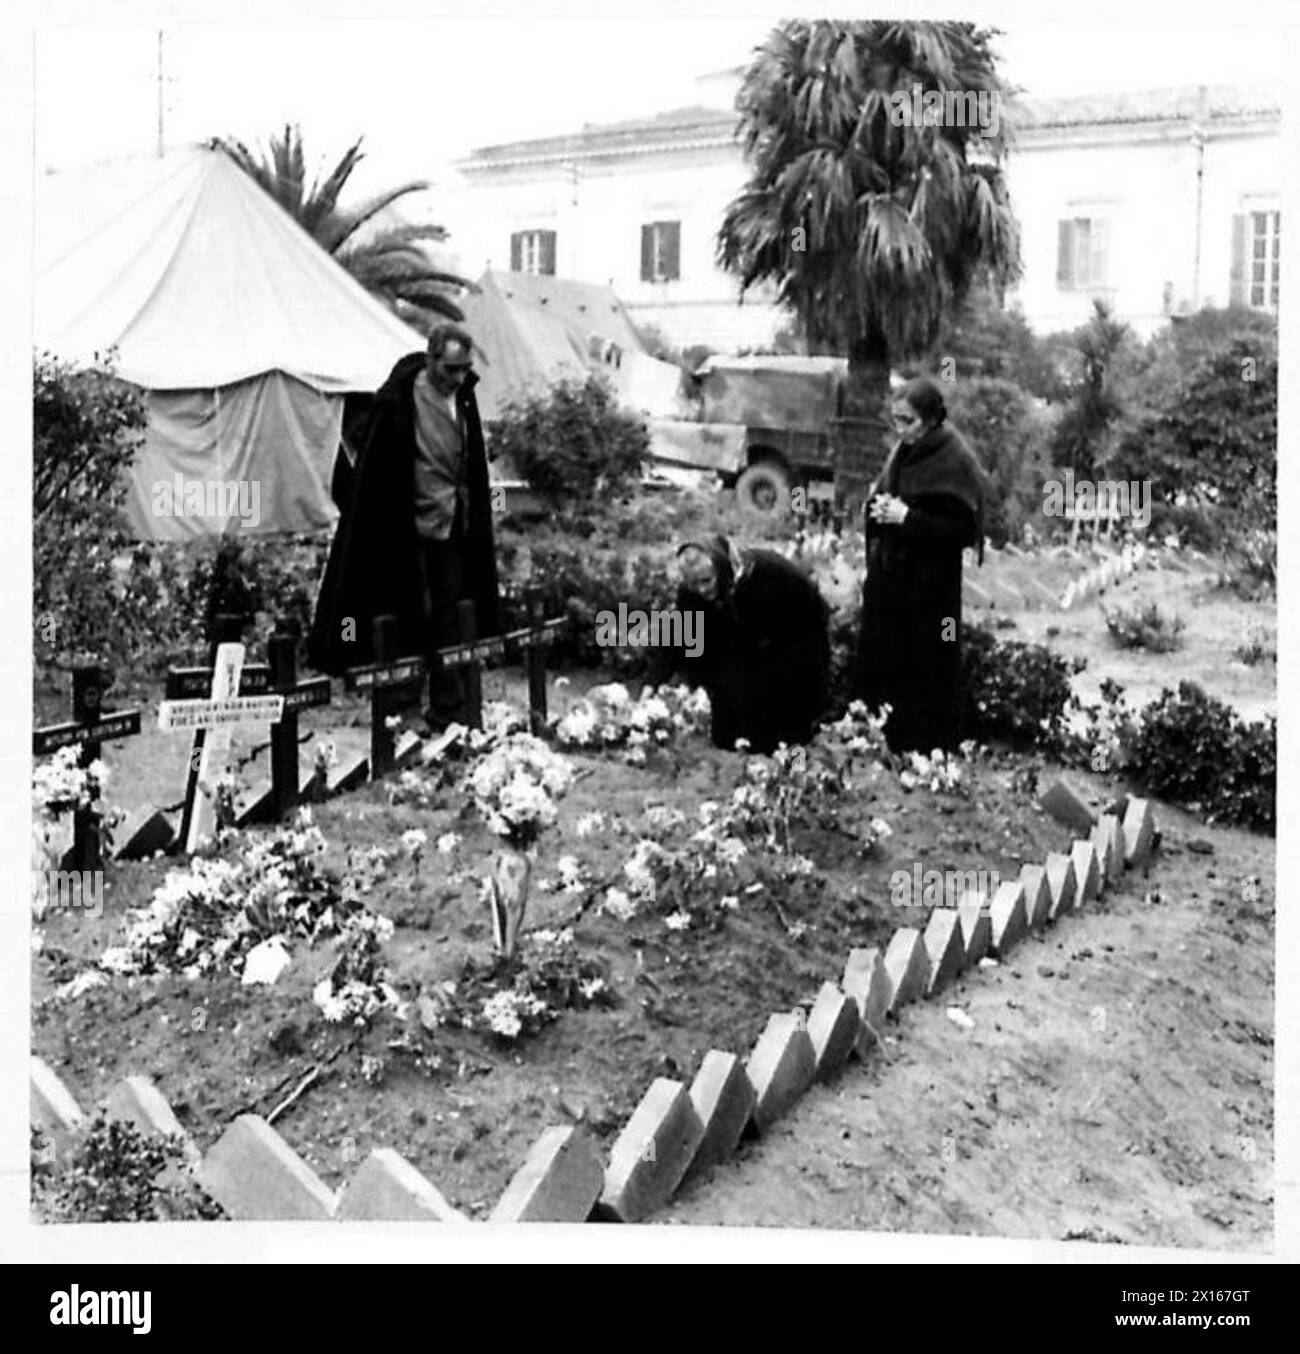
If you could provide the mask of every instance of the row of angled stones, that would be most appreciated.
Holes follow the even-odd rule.
[[[1003,956],[1027,933],[1099,896],[1130,865],[1146,865],[1153,851],[1154,823],[1148,802],[1131,799],[1124,822],[1107,814],[1067,853],[1052,853],[1044,866],[1025,865],[1018,881],[1002,883],[992,899],[970,894],[955,908],[934,908],[924,931],[900,927],[883,955],[878,948],[851,950],[840,985],[825,983],[808,1017],[799,1012],[773,1014],[745,1064],[735,1054],[711,1049],[690,1086],[667,1078],[655,1079],[616,1141],[605,1167],[591,1138],[573,1125],[546,1129],[490,1214],[490,1221],[639,1221],[666,1204],[681,1184],[731,1156],[751,1121],[761,1133],[781,1117],[815,1081],[833,1075],[851,1054],[866,1060],[888,1014],[941,989],[987,954]],[[143,1130],[181,1137],[198,1182],[237,1220],[380,1220],[467,1221],[417,1169],[391,1148],[375,1149],[337,1196],[261,1116],[241,1115],[202,1158],[158,1090],[147,1078],[131,1077],[118,1084],[107,1103],[108,1115],[129,1120]],[[59,1143],[74,1136],[85,1120],[69,1091],[40,1059],[32,1058],[32,1119]]]

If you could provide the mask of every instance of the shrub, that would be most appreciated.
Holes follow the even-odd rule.
[[[1251,723],[1241,720],[1230,706],[1207,695],[1197,684],[1183,681],[1176,693],[1168,689],[1141,711],[1130,759],[1137,773],[1154,794],[1201,809],[1208,820],[1276,830],[1276,719]]]
[[[130,547],[121,512],[126,487],[124,477],[142,437],[147,417],[140,393],[105,371],[83,369],[38,353],[33,366],[33,573],[37,655],[48,661],[59,655],[69,664],[87,657],[111,657],[119,639],[127,641],[142,628],[142,616],[122,589],[119,556]]]
[[[1030,327],[1019,307],[1003,308],[989,289],[976,289],[948,323],[932,355],[932,364],[950,357],[955,363],[957,380],[989,378],[1012,382],[1034,397],[1057,402],[1067,395],[1066,379],[1072,342],[1069,335],[1038,336]]]
[[[1277,407],[1277,342],[1275,320],[1247,310],[1208,311],[1151,340],[1143,382],[1150,394],[1140,415],[1131,419],[1118,440],[1114,468],[1121,478],[1152,479],[1157,509],[1152,519],[1166,530],[1169,509],[1199,510],[1214,534],[1210,547],[1244,530],[1268,531],[1276,521]]]
[[[996,546],[1019,536],[1027,521],[1042,521],[1042,485],[1050,472],[1046,462],[1047,416],[1035,408],[1022,389],[1008,379],[978,377],[956,383],[951,402],[951,420],[971,444],[992,481],[992,491],[985,505],[985,531]]]
[[[1054,428],[1052,462],[1085,478],[1095,478],[1096,466],[1107,463],[1133,402],[1136,369],[1141,350],[1130,327],[1115,319],[1104,302],[1096,301],[1090,321],[1075,331],[1075,372],[1069,384],[1069,398]]]
[[[1155,653],[1167,653],[1182,646],[1181,632],[1186,628],[1181,618],[1164,614],[1153,601],[1144,607],[1103,609],[1106,626],[1117,647],[1128,649],[1140,648]]]
[[[963,622],[962,678],[966,736],[1003,736],[1053,750],[1063,745],[1067,737],[1067,719],[1074,702],[1070,678],[1085,666],[1084,660],[1064,658],[1046,646],[1019,641],[1000,641],[991,630]]]
[[[548,396],[513,403],[488,428],[491,455],[509,458],[539,496],[555,508],[570,508],[589,504],[601,493],[617,494],[634,482],[649,454],[649,435],[643,420],[618,408],[609,385],[593,375],[584,382],[565,381],[555,386]]]
[[[40,1217],[47,1222],[97,1222],[207,1220],[225,1217],[224,1210],[194,1182],[178,1173],[185,1163],[180,1142],[145,1134],[127,1121],[107,1119],[102,1112],[93,1120],[74,1149],[70,1161],[61,1171],[50,1164],[49,1155],[34,1132],[32,1158],[33,1206]],[[162,1174],[170,1166],[178,1171],[169,1183]]]

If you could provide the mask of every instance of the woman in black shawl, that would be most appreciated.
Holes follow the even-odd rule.
[[[988,478],[962,436],[946,424],[946,405],[937,383],[918,377],[901,389],[893,404],[893,423],[899,438],[867,495],[866,536],[867,563],[860,640],[861,695],[869,707],[892,706],[885,734],[893,751],[955,750],[962,738],[961,657],[962,548],[983,545],[983,500]]]
[[[759,549],[736,551],[723,536],[682,545],[677,553],[683,581],[677,597],[677,608],[702,613],[702,653],[686,660],[689,677],[709,693],[712,713],[712,739],[716,747],[732,749],[738,739],[746,739],[752,751],[768,754],[780,743],[800,744],[808,742],[827,706],[829,668],[828,609],[815,584],[800,568],[775,552]]]

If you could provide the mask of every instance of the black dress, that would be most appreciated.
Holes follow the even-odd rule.
[[[771,753],[781,741],[789,745],[808,743],[827,708],[830,664],[828,628],[829,609],[814,583],[799,567],[772,551],[756,549],[744,552],[741,569],[733,582],[729,565],[720,571],[730,586],[721,603],[710,603],[683,586],[678,592],[677,607],[703,613],[703,647],[699,657],[685,660],[688,679],[708,690],[712,712],[712,740],[717,747],[732,749],[737,739],[747,739],[753,752]]]
[[[893,709],[885,731],[892,751],[955,751],[962,738],[961,644],[962,550],[981,542],[980,470],[972,454],[954,431],[942,426],[912,447],[900,447],[887,465],[877,488],[900,496],[910,509],[901,525],[867,521],[867,563],[860,636],[860,696],[872,709],[888,703]]]

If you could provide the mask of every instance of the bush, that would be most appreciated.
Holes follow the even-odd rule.
[[[121,512],[126,487],[124,477],[143,435],[147,414],[139,392],[106,372],[82,369],[39,353],[33,365],[33,573],[37,656],[49,661],[59,654],[67,663],[110,656],[146,628],[143,612],[122,584],[121,555],[130,548]]]
[[[1082,659],[1069,660],[1042,645],[1018,641],[1000,641],[989,629],[963,622],[962,678],[966,736],[1001,736],[1055,751],[1067,741],[1067,718],[1075,703],[1071,685],[1072,676],[1086,665]]]
[[[1132,409],[1135,396],[1136,372],[1142,353],[1132,329],[1114,318],[1105,303],[1095,300],[1093,317],[1074,333],[1075,354],[1074,373],[1068,385],[1068,399],[1054,428],[1052,462],[1085,479],[1097,478],[1096,467],[1107,464]]]
[[[955,363],[957,380],[989,378],[1015,383],[1019,388],[1040,399],[1057,402],[1065,398],[1072,341],[1069,335],[1038,336],[1030,327],[1019,307],[1003,308],[987,289],[976,289],[948,323],[930,359],[932,364],[950,357]]]
[[[490,455],[506,457],[516,465],[533,490],[555,509],[589,506],[599,494],[618,494],[635,481],[649,455],[649,435],[643,420],[618,408],[610,387],[598,377],[592,375],[585,382],[563,381],[546,396],[509,404],[501,417],[487,425]]]
[[[1142,411],[1129,421],[1118,440],[1114,468],[1120,478],[1153,480],[1153,523],[1168,530],[1173,512],[1199,514],[1207,527],[1211,549],[1244,531],[1266,532],[1276,525],[1277,411],[1277,340],[1275,320],[1253,311],[1232,309],[1204,312],[1151,340],[1142,385],[1151,392]]]
[[[1165,615],[1153,601],[1146,606],[1127,609],[1103,609],[1106,626],[1117,647],[1126,649],[1140,648],[1155,653],[1171,652],[1182,646],[1181,633],[1186,626],[1180,617]]]
[[[1046,462],[1047,415],[1036,409],[1020,387],[1005,378],[980,378],[959,381],[954,388],[950,412],[951,420],[971,444],[992,481],[993,491],[985,507],[985,532],[993,543],[999,546],[1019,537],[1026,522],[1042,522],[1043,484],[1050,472]]]
[[[194,1182],[179,1173],[186,1165],[180,1142],[145,1134],[127,1121],[107,1119],[101,1111],[75,1147],[69,1164],[60,1171],[51,1164],[48,1150],[34,1130],[32,1146],[33,1207],[46,1222],[98,1222],[208,1220],[225,1217],[224,1210]],[[161,1173],[169,1167],[178,1171],[172,1182],[166,1182]]]
[[[1276,719],[1251,723],[1241,720],[1230,706],[1207,695],[1197,684],[1183,681],[1176,693],[1168,689],[1141,711],[1130,759],[1137,773],[1154,794],[1198,808],[1210,820],[1274,831],[1276,822]]]

